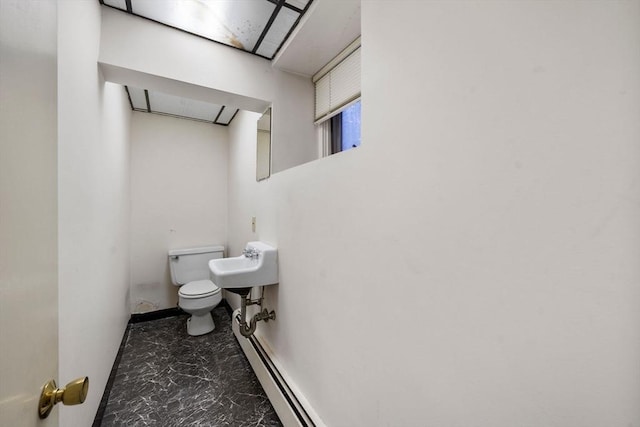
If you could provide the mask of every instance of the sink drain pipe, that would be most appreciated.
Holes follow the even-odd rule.
[[[275,320],[277,314],[273,310],[270,312],[265,308],[256,314],[251,318],[250,322],[246,322],[246,309],[247,305],[254,305],[256,304],[261,306],[263,298],[262,297],[257,301],[250,300],[250,292],[241,297],[241,310],[240,315],[241,319],[239,325],[239,330],[242,336],[248,338],[253,335],[257,327],[257,322],[263,320],[267,322],[270,320]]]

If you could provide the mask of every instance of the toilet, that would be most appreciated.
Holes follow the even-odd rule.
[[[208,333],[216,329],[210,312],[222,301],[221,289],[216,286],[209,278],[208,262],[213,259],[224,257],[224,246],[208,246],[187,249],[175,249],[168,252],[170,270],[173,284],[179,286],[178,297],[179,308],[192,315],[187,321],[187,331],[189,335],[196,336]]]

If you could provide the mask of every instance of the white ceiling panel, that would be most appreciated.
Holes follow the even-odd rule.
[[[262,56],[270,58],[274,56],[276,52],[297,20],[300,14],[292,10],[286,8],[282,8],[259,47],[257,53]]]
[[[226,107],[221,105],[167,94],[154,91],[125,86],[131,101],[131,106],[133,110],[173,116],[223,125],[229,125],[238,109],[233,107]]]
[[[104,4],[118,8],[122,10],[127,10],[126,5],[126,1],[124,0],[103,0]]]
[[[308,2],[308,0],[286,0],[286,3],[298,8],[302,10],[305,8]]]
[[[103,4],[136,16],[152,20],[189,33],[193,34],[267,58],[271,59],[284,42],[292,27],[298,20],[299,12],[293,9],[304,10],[314,0],[287,0],[285,4],[271,0],[98,0]]]
[[[218,114],[222,106],[218,105],[190,99],[182,98],[153,91],[149,91],[149,99],[152,112],[164,113],[184,117],[213,122]]]
[[[136,109],[147,110],[147,106],[146,97],[143,89],[132,87],[127,87],[133,108]]]
[[[226,107],[222,112],[218,118],[216,122],[216,123],[221,124],[229,124],[235,115],[238,110],[234,108],[228,107]]]

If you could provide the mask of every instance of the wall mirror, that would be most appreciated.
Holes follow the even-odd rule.
[[[271,163],[271,107],[260,118],[257,123],[257,150],[256,173],[256,180],[260,181],[270,177]]]

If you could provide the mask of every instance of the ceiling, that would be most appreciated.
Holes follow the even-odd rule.
[[[193,34],[238,49],[269,59],[273,59],[310,6],[314,0],[99,0],[101,4]]]
[[[132,110],[189,119],[221,125],[228,126],[231,122],[239,110],[235,108],[225,106],[191,99],[183,98],[154,91],[127,86],[125,86],[129,99]]]
[[[360,0],[98,0],[103,5],[189,33],[271,60],[274,68],[310,77],[318,71],[360,35]],[[238,112],[238,108],[169,95],[140,88],[126,87],[132,110],[173,116],[228,126]]]
[[[273,67],[298,74],[311,77],[334,58],[341,51],[361,35],[361,0],[314,0],[299,24],[272,61]]]

